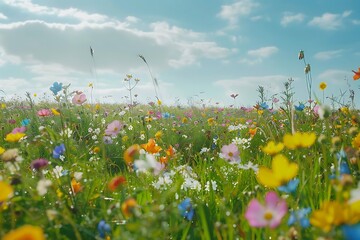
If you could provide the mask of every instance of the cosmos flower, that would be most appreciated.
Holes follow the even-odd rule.
[[[87,99],[87,98],[85,94],[81,92],[78,92],[78,90],[72,99],[72,103],[76,105],[81,105],[88,100]]]
[[[48,109],[42,109],[37,112],[38,116],[42,117],[46,117],[51,115],[52,114],[50,110]]]
[[[268,192],[265,197],[265,202],[263,206],[257,199],[252,199],[249,204],[246,211],[245,216],[249,223],[253,227],[265,227],[276,228],[280,224],[282,219],[288,211],[287,205],[285,200],[279,198],[275,192]]]
[[[112,136],[116,136],[120,131],[123,127],[123,124],[119,123],[121,122],[117,120],[115,120],[109,124],[108,125],[105,131],[105,135]]]
[[[181,202],[178,206],[180,213],[184,218],[190,221],[193,219],[194,215],[195,212],[193,207],[191,203],[191,199],[189,198],[187,198]]]
[[[161,151],[162,149],[161,147],[157,145],[154,139],[150,138],[146,144],[142,144],[141,147],[147,152],[153,154],[155,154]]]
[[[220,157],[224,159],[229,161],[231,163],[241,162],[240,161],[239,153],[240,155],[240,153],[237,146],[234,144],[232,143],[228,145],[224,145],[221,149]]]
[[[27,225],[23,225],[23,226],[11,231],[3,236],[2,240],[26,240],[24,239],[31,240],[45,240],[45,236],[43,231],[42,228],[41,228],[37,226]]]
[[[288,161],[288,160],[284,155],[280,154],[274,157],[272,161],[272,169],[263,166],[259,168],[259,170],[257,174],[257,178],[260,183],[265,186],[270,187],[278,187],[286,184],[297,175],[299,167],[296,163],[292,163]]]

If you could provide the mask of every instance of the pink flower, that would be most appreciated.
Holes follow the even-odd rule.
[[[264,227],[268,226],[271,228],[276,228],[280,223],[282,219],[288,211],[287,205],[285,200],[279,198],[275,192],[268,192],[265,197],[265,204],[263,205],[256,199],[252,199],[249,204],[244,217],[248,220],[249,224],[253,227]]]
[[[72,100],[72,103],[78,105],[82,105],[87,99],[85,94],[81,92],[79,92],[77,91]]]
[[[38,116],[44,117],[49,116],[50,116],[52,112],[48,109],[42,109],[37,112]]]
[[[116,136],[123,127],[123,125],[119,122],[121,121],[116,120],[112,122],[108,125],[106,130],[105,131],[105,135],[107,135]]]
[[[11,133],[15,134],[18,133],[23,133],[27,130],[25,126],[20,126],[22,127],[17,127],[13,129]]]
[[[237,162],[241,161],[240,160],[239,153],[240,155],[238,148],[235,144],[231,143],[233,144],[225,145],[221,148],[221,150],[220,157],[234,163]]]
[[[319,115],[319,111],[320,107],[321,106],[317,105],[313,108],[314,113],[317,115]]]

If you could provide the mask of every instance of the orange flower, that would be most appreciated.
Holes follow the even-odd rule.
[[[162,149],[161,147],[156,144],[155,140],[151,138],[151,139],[148,140],[148,143],[144,144],[141,145],[142,148],[147,152],[153,154],[160,152]]]
[[[72,190],[75,196],[78,192],[82,191],[83,188],[80,182],[78,182],[74,179],[72,179],[71,184]]]
[[[45,237],[42,228],[41,228],[37,226],[25,225],[11,231],[4,236],[3,236],[2,240],[45,240]]]
[[[130,198],[126,200],[125,201],[121,206],[121,209],[125,217],[128,218],[132,216],[133,215],[133,211],[137,205],[137,203],[135,199],[134,198]]]
[[[135,144],[131,146],[125,150],[124,155],[124,157],[123,155],[125,161],[128,165],[134,161],[135,156],[139,154],[140,148],[141,147],[137,144]]]
[[[110,182],[108,183],[108,187],[111,191],[115,191],[117,187],[126,183],[126,180],[124,176],[117,176],[110,180]]]
[[[253,136],[256,134],[257,130],[257,128],[250,128],[249,131],[249,135],[250,133],[251,137],[255,137]]]
[[[159,162],[162,164],[166,164],[167,163],[169,159],[168,156],[162,156],[164,157],[160,157]]]
[[[353,80],[357,80],[360,79],[360,67],[357,72],[353,70],[354,76],[353,75]]]
[[[176,151],[175,150],[171,145],[170,145],[166,151],[166,155],[170,157],[174,156]]]

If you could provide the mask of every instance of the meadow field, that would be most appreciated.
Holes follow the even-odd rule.
[[[50,102],[42,101],[35,103],[31,94],[27,95],[25,100],[2,101],[0,117],[1,128],[0,151],[0,236],[3,240],[82,239],[274,239],[282,240],[309,239],[360,239],[360,151],[359,110],[353,107],[353,98],[342,102],[330,98],[325,106],[318,99],[298,103],[293,101],[292,79],[284,83],[283,90],[276,96],[266,96],[263,86],[258,88],[259,100],[253,107],[205,105],[181,106],[164,106],[159,98],[153,102],[138,104],[131,102],[112,104],[92,103],[91,97],[76,89],[56,82],[48,90],[54,100]],[[326,82],[312,88],[326,89]]]

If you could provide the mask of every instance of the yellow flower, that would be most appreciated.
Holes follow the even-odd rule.
[[[282,151],[284,147],[284,144],[282,143],[275,144],[275,142],[273,141],[269,141],[271,142],[268,142],[266,146],[262,148],[262,151],[266,153],[266,154],[273,155],[274,155]]]
[[[263,166],[259,168],[259,170],[257,174],[257,178],[260,183],[265,186],[274,188],[277,187],[284,185],[296,176],[298,172],[298,165],[295,163],[290,163],[284,155],[280,154],[274,157],[272,161],[272,169]]]
[[[5,141],[10,142],[17,142],[26,135],[23,133],[17,132],[19,133],[10,133],[6,135],[5,140]]]
[[[321,82],[319,86],[322,91],[326,89],[327,85],[325,82]]]
[[[35,93],[32,95],[35,97],[37,97],[37,94]]]
[[[214,118],[211,118],[207,119],[208,124],[210,125],[214,125],[215,123],[215,119]]]
[[[189,120],[185,117],[182,118],[182,123],[186,124],[188,121]]]
[[[159,106],[162,105],[162,101],[159,99],[158,98],[157,103]]]
[[[6,108],[6,104],[4,103],[1,104],[1,109],[5,109]]]
[[[329,232],[333,227],[334,226],[338,226],[344,223],[345,221],[344,216],[345,210],[344,206],[340,203],[336,201],[327,201],[325,202],[324,202],[319,210],[315,210],[312,214],[310,218],[310,222],[313,226],[321,228],[324,232]]]
[[[312,146],[315,143],[316,137],[315,133],[312,132],[308,133],[304,133],[296,132],[296,133],[292,135],[290,134],[285,134],[283,138],[283,144],[289,149],[293,150],[300,147],[304,147],[304,148]]]
[[[24,225],[12,231],[11,231],[4,236],[3,236],[2,240],[45,240],[45,237],[42,228],[41,228],[37,226],[28,225]]]
[[[95,105],[95,109],[96,111],[100,110],[101,105],[98,103]]]
[[[1,147],[0,148],[0,155],[4,153],[5,151],[5,149]]]
[[[88,87],[93,88],[93,83],[90,82],[88,85]]]
[[[128,218],[132,216],[134,208],[137,206],[137,203],[135,199],[134,198],[130,198],[126,200],[125,201],[121,206],[121,209],[125,217]]]
[[[155,133],[155,137],[157,140],[161,139],[161,138],[163,134],[163,132],[162,131],[158,131]]]
[[[95,155],[96,154],[100,152],[100,147],[97,146],[93,148],[92,151]]]
[[[4,202],[5,201],[13,196],[13,190],[12,186],[2,181],[0,181],[0,190],[1,188],[0,195],[0,202]]]
[[[129,138],[127,135],[124,135],[122,138],[122,142],[127,142]]]
[[[357,149],[360,149],[360,133],[358,133],[355,138],[353,138],[352,142],[352,146]]]
[[[57,109],[53,108],[51,108],[51,110],[53,114],[53,115],[57,116],[61,114],[60,113]]]

